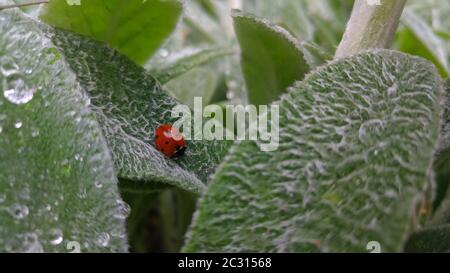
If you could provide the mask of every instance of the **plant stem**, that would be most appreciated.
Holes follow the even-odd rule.
[[[346,57],[365,50],[380,48],[388,48],[393,41],[406,0],[381,0],[381,5],[369,5],[370,0],[356,0],[352,13],[342,40],[336,52],[335,59]]]
[[[31,6],[34,5],[45,4],[49,2],[49,0],[41,0],[43,1],[27,2],[29,3],[16,4],[1,6],[0,7],[0,11],[6,9],[21,7]]]

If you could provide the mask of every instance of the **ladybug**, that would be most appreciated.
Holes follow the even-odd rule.
[[[183,136],[178,129],[173,127],[169,124],[163,124],[158,127],[155,131],[155,142],[156,148],[166,156],[171,158],[175,156],[179,156],[183,155],[186,149],[186,144]]]

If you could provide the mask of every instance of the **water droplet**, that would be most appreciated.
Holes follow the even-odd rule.
[[[32,137],[34,138],[40,135],[38,134],[40,133],[38,129],[34,129],[31,134]]]
[[[126,238],[126,233],[120,231],[120,229],[116,229],[116,230],[111,231],[111,235],[112,237],[121,238]]]
[[[95,187],[100,189],[101,187],[102,189],[103,185],[100,181],[96,180],[98,181],[94,181],[96,182],[94,183]]]
[[[41,253],[43,252],[43,248],[39,240],[38,236],[34,233],[28,233],[23,236],[23,250],[20,252],[29,253]]]
[[[161,57],[165,58],[169,56],[169,52],[168,50],[163,48],[164,49],[161,49],[159,53]]]
[[[22,219],[26,217],[29,213],[29,210],[27,206],[19,204],[14,204],[10,206],[9,211],[10,215],[17,219]]]
[[[17,129],[21,128],[23,124],[20,120],[18,120],[14,123],[14,127]]]
[[[126,219],[130,213],[131,211],[131,207],[125,202],[119,199],[117,201],[116,199],[117,206],[116,211],[115,218],[120,219]]]
[[[6,199],[6,194],[4,193],[0,193],[0,203],[3,203]]]
[[[50,243],[53,245],[59,245],[63,240],[63,232],[59,229],[54,229],[50,230]]]
[[[234,99],[235,95],[235,93],[234,92],[230,90],[230,92],[229,90],[226,94],[227,99],[230,100]]]
[[[12,58],[6,57],[1,60],[0,71],[3,75],[3,76],[8,77],[14,74],[20,73],[19,72],[19,68],[18,66]]]
[[[79,161],[83,161],[83,157],[79,154],[77,154],[74,156],[75,160]]]
[[[61,56],[59,52],[56,48],[50,47],[52,48],[48,48],[46,56],[45,55],[48,64],[53,64],[57,62],[61,57]],[[79,44],[79,41],[76,41],[74,42]]]
[[[27,74],[29,75],[33,73],[33,69],[31,68],[27,68],[26,70],[25,68],[25,72],[24,70],[25,74]]]
[[[78,193],[78,197],[81,199],[82,199],[86,198],[87,194],[87,192],[85,188],[84,187],[80,188],[80,189]]]
[[[12,103],[20,105],[20,104],[24,104],[29,102],[33,97],[36,90],[35,88],[31,88],[26,84],[24,80],[20,74],[15,74],[8,77],[4,84],[4,89],[3,94],[6,99]]]
[[[100,247],[105,247],[109,245],[110,239],[110,235],[108,233],[104,232],[99,234],[96,240],[97,245],[102,246]]]
[[[0,125],[0,133],[2,133],[3,129]]]

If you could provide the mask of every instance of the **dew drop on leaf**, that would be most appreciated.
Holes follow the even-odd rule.
[[[21,128],[23,124],[22,122],[23,121],[17,120],[14,125],[15,128],[17,129]]]
[[[1,72],[3,76],[8,77],[14,74],[20,73],[19,72],[19,68],[16,62],[11,58],[7,56],[6,56],[2,58],[0,62],[0,72]]]
[[[29,210],[27,206],[19,204],[18,205],[17,203],[10,206],[9,211],[10,215],[17,219],[22,219],[29,215]]]
[[[104,232],[99,234],[96,240],[97,245],[101,246],[102,247],[107,247],[109,245],[110,239],[110,235],[108,233]]]
[[[38,129],[34,129],[31,134],[32,137],[34,138],[38,136],[39,136],[39,130]]]
[[[59,245],[63,240],[63,233],[60,229],[56,228],[50,231],[50,243],[53,245]]]
[[[131,211],[131,207],[125,202],[119,199],[117,201],[117,205],[115,217],[119,219],[126,219],[130,213]]]
[[[0,193],[0,203],[3,203],[6,199],[6,194],[4,193]]]
[[[234,98],[234,93],[230,92],[227,92],[226,96],[228,100],[230,100]]]
[[[100,189],[101,187],[102,189],[103,185],[100,181],[95,181],[94,186],[95,184],[95,187]]]
[[[3,88],[4,88],[3,93],[4,97],[10,102],[18,105],[27,103],[32,100],[33,97],[36,90],[36,88],[30,87],[24,80],[22,75],[18,73],[19,74],[14,74],[7,77],[4,81]]]
[[[168,50],[163,48],[164,49],[161,49],[159,53],[161,57],[165,58],[169,56],[169,52]]]
[[[43,248],[39,240],[38,236],[34,233],[28,233],[23,236],[23,248],[21,252],[28,253],[44,253]]]
[[[87,195],[86,189],[84,187],[80,188],[80,189],[78,193],[78,197],[81,199],[85,199]]]

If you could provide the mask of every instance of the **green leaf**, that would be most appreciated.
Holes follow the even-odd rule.
[[[430,1],[416,0],[411,0],[407,2],[408,9],[410,9],[424,20],[437,31],[448,31],[450,28],[450,19],[448,15],[450,11],[450,6],[447,0],[434,0]]]
[[[448,253],[450,250],[450,224],[448,224],[433,228],[427,229],[414,233],[409,239],[406,244],[404,251],[410,253]]]
[[[185,248],[188,252],[215,252],[219,251],[236,252],[295,252],[314,251],[333,252],[352,251],[365,252],[367,243],[371,241],[380,241],[383,252],[399,251],[411,220],[411,211],[428,181],[433,152],[439,137],[441,109],[440,104],[443,91],[440,78],[435,68],[429,63],[421,59],[393,51],[382,50],[360,54],[320,67],[280,100],[280,143],[277,151],[264,153],[254,142],[244,142],[235,147],[216,173],[200,203]]]
[[[342,29],[340,24],[336,24],[336,22],[332,20],[331,21],[320,17],[312,17],[311,19],[313,22],[316,29],[314,37],[314,41],[325,49],[327,53],[335,55],[334,54],[342,38],[344,33],[344,29]]]
[[[164,63],[160,63],[153,67],[149,71],[151,75],[158,79],[161,84],[164,84],[185,73],[197,67],[212,61],[218,58],[228,55],[232,53],[232,51],[224,48],[217,48],[213,49],[208,49],[197,51],[193,53],[188,50],[172,58],[172,60],[164,60]]]
[[[51,0],[41,12],[40,18],[45,22],[53,26],[79,33],[104,42],[123,53],[138,64],[144,64],[170,35],[175,28],[177,24],[182,11],[182,6],[180,2],[173,0],[110,0],[106,1],[102,0],[81,0],[81,5],[70,5],[64,0]]]
[[[448,195],[446,199],[442,204],[432,219],[424,228],[412,234],[406,242],[404,252],[420,252],[435,253],[450,252],[450,195]]]
[[[434,164],[434,169],[435,169],[437,185],[434,203],[433,206],[436,210],[446,196],[450,185],[450,77],[446,83],[446,88],[443,120],[441,132],[441,138],[436,152]]]
[[[179,103],[164,91],[154,78],[149,75],[145,69],[136,65],[124,56],[109,48],[102,43],[70,32],[54,29],[53,41],[63,55],[78,78],[79,83],[87,91],[91,98],[91,108],[95,113],[111,150],[119,178],[138,182],[145,191],[156,182],[164,183],[197,193],[202,192],[209,176],[227,151],[228,143],[215,141],[187,141],[188,149],[184,156],[177,159],[168,159],[154,147],[154,131],[160,124],[172,123],[179,118],[171,118],[172,109]]]
[[[270,103],[276,99],[290,86],[297,80],[302,80],[310,68],[302,51],[301,45],[286,30],[263,19],[256,18],[236,10],[233,15],[235,30],[241,49],[241,58],[242,68],[248,92],[249,103],[260,105]]]
[[[212,98],[216,89],[219,80],[217,75],[210,68],[206,67],[200,67],[194,69],[167,83],[164,87],[166,89],[176,98],[187,105],[192,109],[194,109],[194,97],[202,97],[203,106],[208,105]]]
[[[433,62],[439,69],[442,76],[446,77],[450,74],[448,59],[448,54],[445,45],[441,39],[441,38],[436,35],[431,27],[413,12],[407,8],[403,14],[402,21],[407,28],[399,32],[399,36],[397,40],[398,45],[397,46],[401,51],[426,58]]]
[[[251,0],[243,1],[243,10],[250,13],[267,19],[285,27],[291,31],[299,39],[311,41],[314,34],[314,24],[310,21],[311,17],[308,14],[307,6],[313,4],[300,0],[275,0],[269,1]]]
[[[434,214],[424,227],[411,235],[405,245],[405,252],[422,252],[435,253],[450,252],[450,171],[449,173],[450,165],[449,161],[450,157],[449,123],[450,117],[450,102],[449,98],[450,86],[450,78],[447,82],[446,102],[440,144],[436,153],[436,157],[434,165],[436,176],[437,185],[434,203]]]
[[[223,27],[220,22],[206,13],[201,5],[195,1],[186,1],[185,6],[184,4],[185,10],[183,20],[188,30],[188,39],[196,42],[201,41],[206,42],[210,44],[223,44],[227,41],[229,33]]]
[[[218,3],[214,3],[213,0],[198,0],[196,1],[202,8],[210,17],[215,19],[219,21],[221,16],[219,11],[217,9],[216,4]]]
[[[13,0],[11,1],[15,4],[21,5],[25,5],[19,8],[24,12],[27,13],[32,16],[36,15],[37,13],[38,8],[39,10],[40,5],[35,5],[37,4],[31,5],[26,5],[30,3],[30,1],[28,0]],[[41,4],[45,4],[45,1],[44,3]],[[4,2],[6,2],[5,0]]]
[[[69,244],[80,244],[80,252],[124,252],[128,249],[123,219],[127,217],[120,212],[124,202],[120,199],[112,160],[100,128],[88,106],[89,99],[79,84],[75,75],[43,31],[41,31],[35,22],[25,17],[16,10],[0,12],[0,98],[0,252],[70,252]]]
[[[350,15],[354,1],[350,0],[317,1],[303,0],[275,0],[269,1],[251,0],[247,0],[243,2],[243,10],[250,13],[266,18],[290,31],[298,40],[303,41],[312,42],[318,45],[329,53],[333,55],[345,29],[345,25]]]
[[[322,49],[317,45],[313,43],[307,42],[303,42],[302,45],[304,49],[305,56],[308,60],[308,62],[312,65],[310,66],[316,67],[320,66],[333,59],[333,55],[329,54]]]

